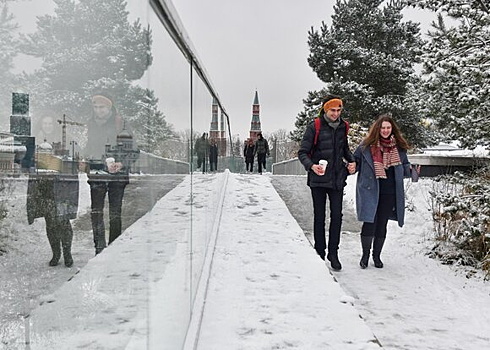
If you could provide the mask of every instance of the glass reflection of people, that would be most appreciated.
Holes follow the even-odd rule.
[[[55,142],[59,142],[61,135],[61,131],[56,126],[56,121],[51,115],[47,115],[42,117],[38,124],[38,126],[35,134],[36,144],[40,144],[46,141],[52,145]]]
[[[197,156],[197,169],[203,168],[202,169],[203,173],[205,172],[206,164],[206,153],[207,144],[206,133],[203,133],[202,136],[197,139],[195,143],[195,152]]]
[[[210,170],[211,172],[216,171],[217,171],[218,153],[218,148],[216,140],[213,137],[210,141],[209,148],[209,156]]]
[[[107,247],[104,217],[104,209],[106,194],[108,195],[109,213],[109,244],[119,237],[122,231],[122,204],[125,188],[129,181],[128,168],[124,166],[121,160],[106,154],[106,145],[113,148],[117,146],[117,135],[124,130],[124,121],[117,111],[114,104],[114,100],[110,94],[103,92],[92,95],[92,104],[93,114],[88,123],[87,144],[83,152],[83,156],[88,164],[88,182],[90,186],[91,200],[91,217],[95,250],[95,254],[102,252]]]
[[[54,172],[49,172],[43,173],[39,172],[36,174],[29,174],[27,197],[27,209],[28,223],[32,224],[36,218],[44,217],[46,226],[47,237],[52,251],[52,258],[49,262],[50,266],[57,266],[63,252],[64,262],[66,267],[70,267],[74,264],[71,252],[73,236],[73,232],[70,220],[76,218],[78,206],[79,184],[77,175],[64,175]]]
[[[52,252],[52,257],[49,262],[49,266],[57,266],[63,253],[64,263],[67,268],[73,266],[74,261],[71,253],[73,237],[73,232],[70,220],[75,219],[77,215],[79,191],[78,175],[62,173],[62,169],[57,167],[47,160],[54,151],[54,143],[59,141],[61,137],[60,129],[56,127],[56,123],[51,111],[39,119],[35,132],[35,139],[38,156],[44,155],[44,162],[38,159],[38,172],[29,174],[26,204],[28,223],[32,224],[36,218],[44,218],[47,236]]]

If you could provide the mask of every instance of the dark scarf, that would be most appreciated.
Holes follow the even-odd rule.
[[[376,178],[380,178],[385,179],[387,178],[385,169],[389,168],[389,167],[401,164],[401,162],[398,150],[396,146],[396,140],[392,134],[391,137],[387,139],[380,138],[379,142],[375,145],[372,145],[370,149],[374,164],[375,174]]]

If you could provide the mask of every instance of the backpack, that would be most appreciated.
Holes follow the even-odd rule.
[[[310,159],[313,154],[314,149],[315,149],[317,144],[320,131],[321,124],[321,120],[320,117],[316,117],[314,121],[315,131],[314,143],[313,144],[312,150],[309,155],[310,155]],[[345,135],[347,137],[350,127],[349,123],[346,121],[344,121],[346,126],[346,130]]]

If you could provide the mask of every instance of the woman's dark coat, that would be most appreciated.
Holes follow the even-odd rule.
[[[253,144],[246,144],[244,148],[244,155],[246,163],[253,163],[254,161],[255,149],[255,145]]]
[[[373,159],[371,154],[370,147],[365,147],[361,144],[354,153],[357,164],[357,168],[358,174],[356,188],[356,203],[357,217],[359,221],[373,223],[375,219],[379,198],[379,181],[375,176]],[[395,182],[396,204],[390,219],[397,221],[399,226],[402,227],[404,223],[405,205],[404,183],[403,179],[410,176],[410,164],[405,150],[398,149],[400,157],[401,164],[394,166]]]

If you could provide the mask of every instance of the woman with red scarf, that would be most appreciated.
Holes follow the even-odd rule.
[[[356,189],[356,207],[358,220],[363,222],[361,233],[362,256],[360,262],[361,268],[366,269],[372,246],[373,250],[372,255],[375,267],[382,269],[383,265],[380,256],[386,237],[388,220],[396,220],[401,228],[404,223],[404,217],[405,199],[403,179],[410,176],[411,168],[407,155],[409,145],[401,133],[399,128],[389,114],[382,114],[371,126],[367,136],[355,151],[354,156],[356,160],[358,173]]]

